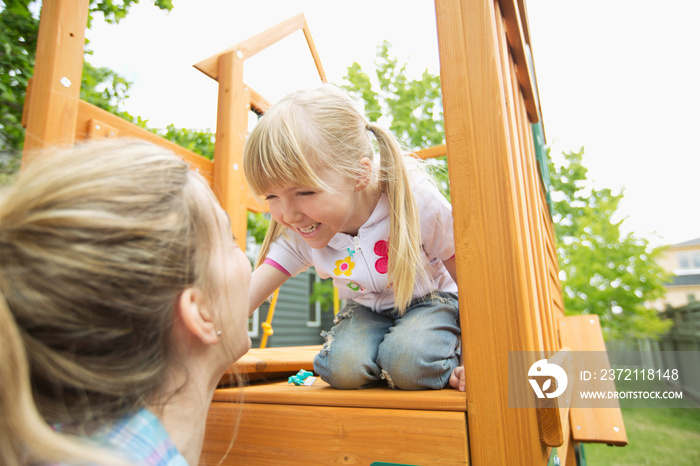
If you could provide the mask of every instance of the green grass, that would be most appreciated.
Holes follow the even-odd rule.
[[[592,466],[625,466],[629,465],[678,466],[700,466],[700,409],[690,401],[679,402],[675,400],[662,403],[664,407],[653,408],[627,407],[623,403],[621,408],[629,443],[624,447],[612,447],[602,444],[585,444],[584,449],[587,465]],[[623,387],[618,384],[618,390],[630,389],[634,387]]]

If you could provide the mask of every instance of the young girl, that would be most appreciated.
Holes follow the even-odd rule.
[[[198,465],[209,404],[222,373],[251,347],[246,326],[250,263],[232,240],[230,223],[205,181],[174,154],[147,143],[118,141],[85,145],[32,160],[23,170],[14,185],[0,197],[0,411],[0,465],[65,464]]]
[[[332,330],[323,333],[327,341],[314,361],[314,370],[331,386],[343,389],[363,388],[383,378],[390,387],[410,390],[442,388],[449,384],[464,391],[463,372],[459,366],[460,334],[455,272],[451,206],[414,159],[404,158],[393,134],[373,123],[369,123],[345,93],[327,84],[316,90],[295,92],[279,102],[262,117],[249,136],[244,153],[244,172],[254,192],[268,200],[272,221],[251,280],[250,313],[289,278],[313,266],[320,278],[332,278],[341,298],[349,299],[347,306],[336,316]],[[374,154],[372,134],[379,149],[379,162]]]

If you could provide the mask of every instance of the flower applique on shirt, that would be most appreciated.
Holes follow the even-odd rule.
[[[351,281],[345,285],[352,290],[356,292],[362,292],[366,290],[363,286],[353,281]]]
[[[344,275],[348,277],[352,275],[352,271],[356,264],[352,260],[352,254],[349,250],[349,254],[346,258],[335,261],[335,265],[334,274],[338,276]]]
[[[374,251],[375,254],[380,257],[375,263],[375,268],[378,273],[382,274],[386,274],[388,271],[388,257],[389,245],[388,241],[381,240],[376,243],[375,242]]]

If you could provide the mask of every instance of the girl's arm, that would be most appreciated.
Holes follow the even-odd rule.
[[[252,272],[249,296],[249,316],[253,313],[272,293],[289,279],[289,276],[280,270],[270,265],[263,263]]]
[[[445,261],[443,261],[443,264],[451,276],[454,282],[457,283],[457,280],[456,263],[454,255],[452,258]]]

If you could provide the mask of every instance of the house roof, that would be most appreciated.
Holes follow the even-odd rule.
[[[700,285],[700,274],[692,274],[688,275],[674,275],[672,282],[667,285],[669,286],[679,286],[696,285]]]
[[[695,238],[697,239],[694,239],[679,243],[672,245],[672,247],[689,246],[696,245],[700,245],[700,238]]]

